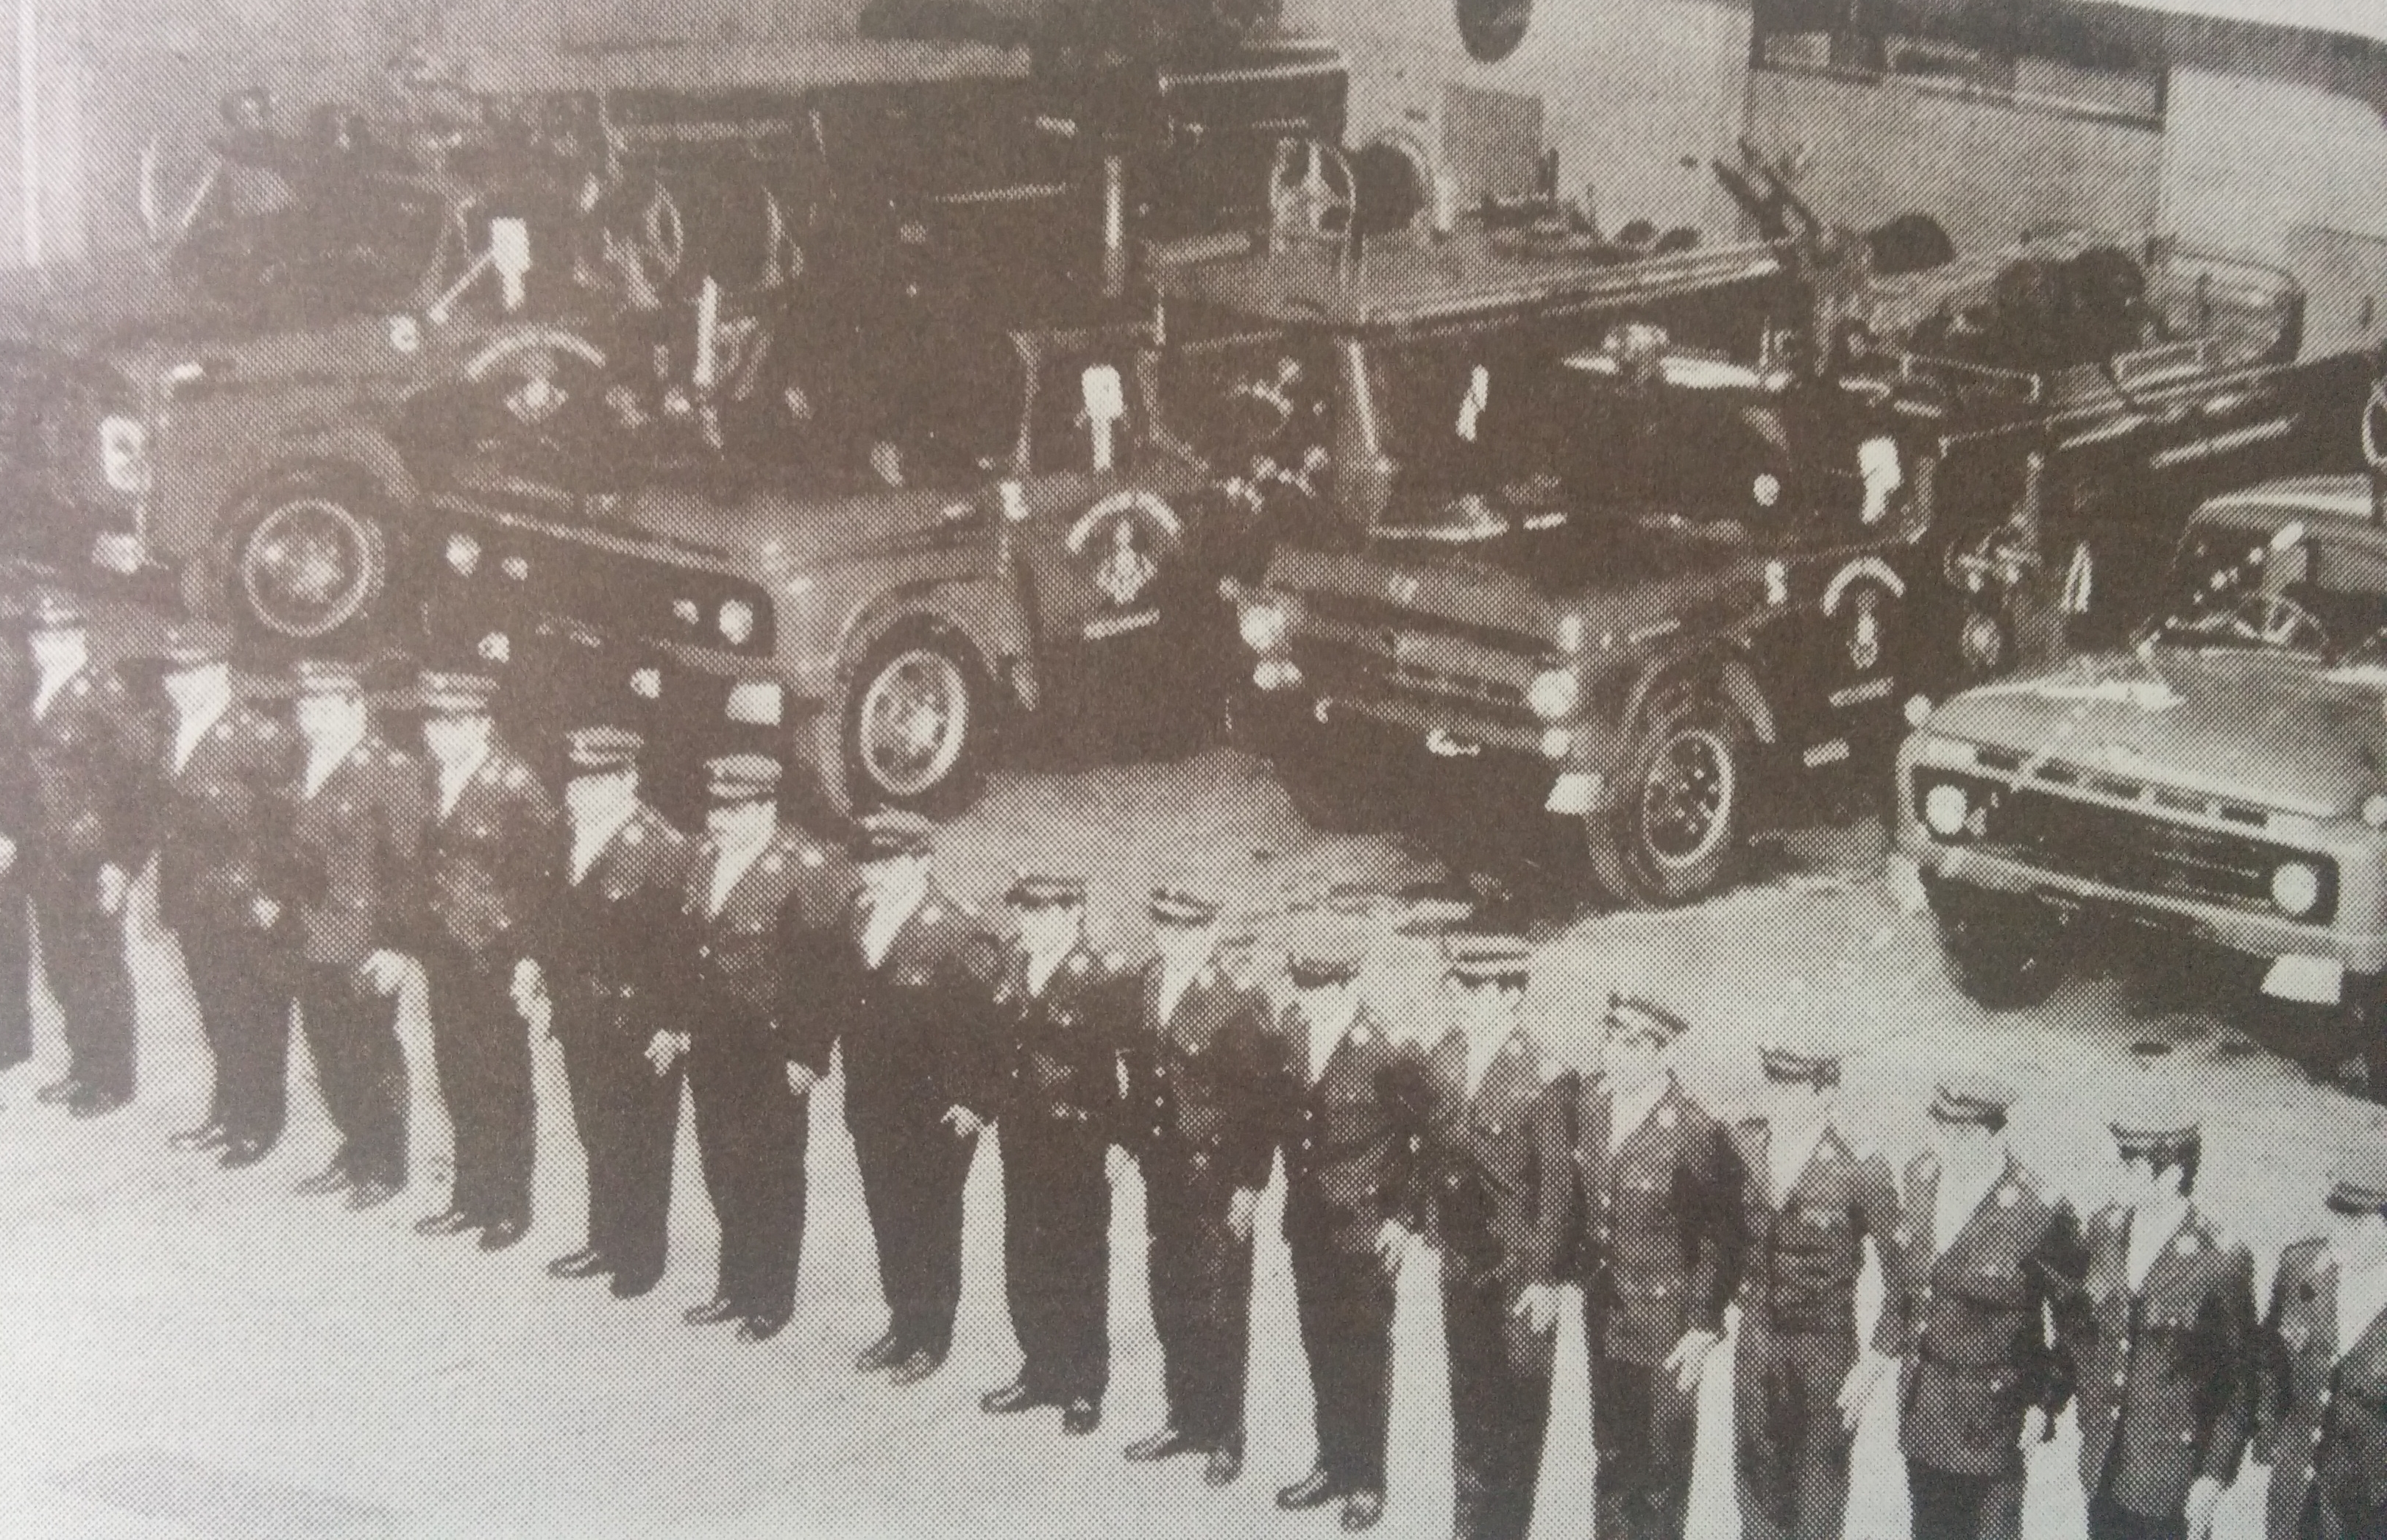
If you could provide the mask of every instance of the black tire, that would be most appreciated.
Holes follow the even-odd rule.
[[[850,677],[839,715],[839,751],[847,796],[857,813],[893,806],[941,818],[956,814],[976,799],[993,728],[991,683],[971,648],[954,637],[925,629],[905,629],[875,644]]]
[[[212,570],[221,586],[224,611],[238,628],[251,636],[309,644],[360,636],[374,619],[388,591],[394,554],[387,503],[379,493],[360,482],[331,476],[299,475],[271,484],[242,502]]]
[[[2070,915],[2039,899],[1930,883],[1926,891],[1939,928],[1943,958],[1951,979],[1961,992],[1988,1009],[2002,1011],[2034,1006],[2044,1002],[2070,971],[2075,925]]]
[[[1670,907],[1704,896],[1725,882],[1741,848],[1747,822],[1748,776],[1745,726],[1737,712],[1701,692],[1661,701],[1646,713],[1618,779],[1619,806],[1585,819],[1585,836],[1594,875],[1613,898],[1638,908]]]

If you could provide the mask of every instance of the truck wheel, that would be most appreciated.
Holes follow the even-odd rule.
[[[1595,875],[1616,899],[1639,907],[1664,907],[1686,902],[1711,891],[1724,880],[1738,851],[1745,823],[1745,737],[1739,717],[1720,702],[1695,695],[1652,709],[1633,745],[1619,780],[1619,807],[1591,818],[1585,833]]]
[[[361,625],[388,587],[391,554],[385,511],[376,494],[309,478],[278,485],[255,496],[234,524],[224,571],[234,622],[266,636],[311,642]]]
[[[865,655],[847,691],[841,732],[847,789],[857,810],[893,805],[941,817],[957,813],[975,797],[990,723],[983,673],[963,645],[935,635],[912,632],[880,643]]]
[[[1964,889],[1936,883],[1926,889],[1938,925],[1943,955],[1950,977],[1961,992],[1989,1010],[2008,1010],[2037,1005],[2047,999],[2068,970],[2072,936],[2072,917],[2040,899]]]

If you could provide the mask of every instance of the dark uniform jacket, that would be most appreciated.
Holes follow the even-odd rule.
[[[2355,1343],[2339,1342],[2335,1271],[2325,1240],[2297,1242],[2281,1254],[2264,1329],[2266,1370],[2256,1456],[2273,1465],[2268,1501],[2268,1534],[2276,1540],[2295,1540],[2306,1504],[2318,1489],[2336,1524],[2320,1528],[2321,1540],[2387,1534],[2387,1312],[2374,1319]]]
[[[1778,1204],[1772,1188],[1770,1125],[1762,1117],[1738,1123],[1732,1133],[1743,1172],[1743,1226],[1749,1250],[1740,1294],[1743,1310],[1778,1332],[1855,1337],[1855,1293],[1868,1238],[1878,1251],[1886,1281],[1901,1264],[1896,1243],[1900,1215],[1895,1176],[1888,1161],[1876,1152],[1852,1150],[1837,1127],[1825,1127],[1804,1168]]]
[[[1610,1153],[1611,1097],[1592,1079],[1584,1081],[1578,1124],[1579,1212],[1574,1269],[1602,1331],[1598,1350],[1618,1361],[1643,1367],[1658,1367],[1688,1330],[1722,1332],[1724,1309],[1738,1283],[1744,1251],[1739,1161],[1724,1130],[1670,1075],[1666,1090],[1639,1127]]]
[[[2152,1519],[2180,1513],[2191,1483],[2201,1476],[2227,1484],[2234,1480],[2254,1420],[2257,1378],[2253,1257],[2246,1247],[2224,1237],[2207,1217],[2193,1209],[2152,1261],[2140,1293],[2132,1294],[2127,1268],[2132,1211],[2117,1205],[2102,1212],[2090,1228],[2087,1295],[2073,1352],[2078,1368],[2083,1487],[2093,1496],[2103,1482],[2113,1499],[2129,1512]]]
[[[405,948],[414,939],[425,809],[421,770],[416,761],[367,731],[310,799],[305,795],[306,750],[294,753],[291,776],[281,790],[267,887],[284,910],[277,927],[306,962],[325,966],[357,967],[378,948]]]
[[[1473,1279],[1496,1279],[1510,1289],[1558,1282],[1572,1225],[1574,1198],[1573,1130],[1578,1088],[1573,1071],[1520,1030],[1495,1053],[1471,1097],[1466,1092],[1467,1042],[1463,1032],[1449,1033],[1430,1055],[1433,1106],[1418,1165],[1419,1222],[1443,1251],[1446,1268]]]
[[[1876,1343],[1887,1353],[1903,1353],[1901,1433],[1903,1449],[1935,1470],[1961,1475],[2006,1474],[2020,1467],[2018,1442],[2025,1411],[2037,1407],[2053,1415],[2070,1399],[2076,1379],[2067,1343],[2076,1340],[2087,1256],[2077,1218],[2066,1201],[2044,1189],[2036,1176],[2012,1159],[1972,1216],[1942,1252],[1933,1233],[1939,1163],[1927,1154],[1909,1166],[1903,1245],[1909,1259],[1887,1292]],[[2052,1343],[2044,1324],[2051,1313],[2058,1329]]]
[[[1267,1044],[1269,1004],[1264,995],[1206,965],[1189,981],[1167,1023],[1158,1020],[1163,967],[1156,961],[1132,980],[1135,1016],[1122,1054],[1127,1073],[1126,1142],[1146,1160],[1177,1158],[1196,1170],[1219,1174],[1237,1187],[1256,1191],[1266,1186],[1276,1152],[1267,1105]]]
[[[896,934],[881,966],[872,969],[863,957],[866,897],[855,896],[839,930],[831,1008],[816,1016],[813,1040],[802,1056],[817,1067],[826,1065],[832,1041],[843,1038],[846,1122],[856,1131],[916,1128],[934,1121],[982,1081],[992,1038],[986,1018],[1003,953],[974,915],[934,885]]]
[[[288,727],[237,699],[202,734],[180,771],[173,765],[178,724],[170,713],[158,756],[153,823],[158,852],[158,892],[160,918],[170,928],[242,932],[260,929],[254,904],[263,890],[266,868],[263,842],[275,796],[289,778],[298,742]]]
[[[1017,1131],[1024,1125],[1074,1131],[1104,1143],[1121,1142],[1126,1133],[1120,1054],[1132,1008],[1118,965],[1081,944],[1064,956],[1039,996],[1029,993],[1029,961],[1023,950],[1010,949],[992,992],[989,1025],[979,1044],[958,1045],[955,1071],[956,1100],[981,1117]]]
[[[1364,1006],[1330,1052],[1319,1079],[1310,1081],[1312,1028],[1296,1006],[1288,1006],[1271,1043],[1279,1137],[1285,1154],[1288,1185],[1282,1222],[1287,1238],[1319,1242],[1343,1252],[1367,1252],[1375,1247],[1385,1219],[1414,1220],[1412,1194],[1417,1153],[1432,1110],[1414,1049],[1394,1042]]]
[[[436,762],[425,763],[423,793],[427,814],[423,930],[425,942],[443,935],[476,956],[488,953],[535,917],[556,877],[554,834],[558,820],[556,806],[531,769],[504,744],[492,740],[485,759],[460,788],[453,809],[442,816],[439,804],[439,771]]]
[[[695,953],[688,978],[694,998],[676,1016],[673,1026],[699,1036],[730,1028],[734,1018],[720,1008],[726,1004],[743,1028],[759,1023],[777,1055],[825,1075],[828,1067],[827,1017],[834,1003],[826,987],[832,978],[831,929],[822,919],[836,911],[842,895],[839,871],[821,844],[796,827],[784,827],[775,831],[726,893],[718,913],[708,913],[720,848],[713,839],[701,841],[686,869],[682,917]]]
[[[0,831],[19,840],[20,865],[36,886],[72,886],[79,890],[103,865],[113,864],[130,873],[139,861],[146,835],[143,797],[149,760],[148,733],[125,685],[116,673],[88,663],[57,690],[44,715],[36,720],[32,708],[39,675],[29,668],[27,687],[9,723],[17,768]]]
[[[683,896],[694,846],[654,810],[641,804],[599,852],[579,884],[571,883],[573,834],[567,821],[555,842],[556,885],[551,898],[525,933],[526,950],[538,959],[561,1027],[618,1031],[640,1045],[657,1030],[677,1030],[688,1006],[686,976],[694,959],[681,925]]]

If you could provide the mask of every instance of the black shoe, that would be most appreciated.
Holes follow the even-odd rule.
[[[108,1115],[128,1105],[133,1099],[130,1092],[98,1092],[86,1088],[69,1104],[69,1115],[75,1118],[88,1120]]]
[[[1020,1380],[1017,1380],[983,1395],[980,1399],[981,1410],[989,1414],[999,1415],[1018,1412],[1044,1404],[1045,1399]]]
[[[663,1274],[658,1270],[638,1273],[616,1272],[610,1284],[610,1291],[614,1298],[625,1300],[638,1298],[650,1292],[658,1283]]]
[[[902,1340],[890,1330],[861,1352],[854,1360],[856,1372],[867,1373],[890,1367],[905,1356],[905,1346]]]
[[[546,1269],[549,1274],[559,1279],[583,1279],[600,1275],[612,1270],[611,1265],[600,1251],[592,1246],[583,1248],[554,1259],[548,1264]]]
[[[345,1206],[352,1211],[360,1212],[377,1207],[394,1199],[402,1189],[402,1184],[385,1179],[374,1178],[357,1182],[348,1193]]]
[[[1279,1491],[1276,1496],[1277,1506],[1285,1510],[1303,1510],[1321,1507],[1338,1495],[1332,1477],[1321,1468],[1317,1468],[1298,1482]]]
[[[421,1218],[412,1226],[416,1233],[425,1236],[444,1236],[457,1234],[478,1226],[480,1221],[473,1216],[459,1208],[451,1207],[439,1213]]]
[[[925,1348],[913,1348],[891,1366],[890,1382],[899,1387],[907,1387],[918,1384],[935,1373],[945,1359],[942,1352],[932,1352]]]
[[[1233,1483],[1240,1475],[1244,1463],[1244,1449],[1238,1441],[1214,1445],[1209,1451],[1203,1477],[1206,1484],[1214,1488],[1222,1488]]]
[[[1064,1433],[1072,1436],[1089,1435],[1099,1428],[1102,1419],[1100,1399],[1080,1396],[1069,1401],[1063,1409],[1062,1427]]]
[[[1172,1425],[1167,1425],[1152,1434],[1127,1446],[1123,1452],[1126,1458],[1133,1462],[1157,1461],[1181,1453],[1190,1452],[1199,1447],[1197,1442]]]
[[[724,1297],[716,1296],[683,1312],[683,1321],[691,1326],[704,1326],[722,1322],[739,1318],[743,1313],[742,1307]]]
[[[355,1179],[338,1160],[314,1176],[303,1180],[294,1185],[294,1192],[300,1195],[326,1195],[344,1192],[355,1184]]]
[[[84,1086],[70,1075],[41,1087],[35,1093],[36,1103],[47,1105],[63,1105],[70,1103],[82,1092]]]
[[[259,1163],[271,1151],[273,1145],[268,1141],[253,1138],[234,1138],[225,1143],[218,1163],[224,1169],[241,1169]]]
[[[1346,1495],[1340,1525],[1345,1532],[1357,1534],[1371,1528],[1381,1520],[1384,1507],[1384,1497],[1383,1492],[1370,1489],[1358,1489]]]
[[[233,1142],[230,1132],[221,1122],[211,1121],[197,1127],[176,1133],[170,1138],[169,1145],[171,1150],[181,1153],[204,1153],[223,1148]]]
[[[774,1311],[768,1313],[749,1315],[741,1321],[737,1335],[741,1342],[755,1344],[765,1343],[777,1335],[786,1326],[790,1319],[789,1315]]]
[[[491,1222],[484,1227],[478,1242],[478,1248],[486,1253],[495,1253],[507,1249],[519,1242],[528,1232],[529,1221],[519,1218],[508,1218]]]

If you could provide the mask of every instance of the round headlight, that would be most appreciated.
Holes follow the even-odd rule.
[[[1953,839],[1964,832],[1970,811],[1969,800],[1964,789],[1953,784],[1943,783],[1931,787],[1926,793],[1923,811],[1925,822],[1933,833],[1943,839]]]
[[[755,625],[755,612],[752,605],[745,601],[734,600],[725,602],[720,608],[717,618],[718,628],[726,640],[734,646],[742,645],[751,639]]]
[[[2282,913],[2292,917],[2299,917],[2311,912],[2318,901],[2320,890],[2320,875],[2315,867],[2304,862],[2292,861],[2283,864],[2275,870],[2270,879],[2270,892],[2273,902]]]
[[[481,555],[480,542],[471,535],[458,534],[450,536],[446,546],[446,556],[448,565],[460,575],[469,575],[476,570]]]
[[[1273,650],[1282,644],[1289,629],[1288,616],[1281,607],[1268,603],[1251,603],[1244,608],[1239,618],[1239,631],[1245,644],[1255,651],[1263,652]]]
[[[1567,716],[1577,705],[1580,694],[1579,680],[1572,670],[1554,669],[1540,673],[1531,682],[1526,692],[1526,703],[1536,715],[1547,721],[1554,721]]]

